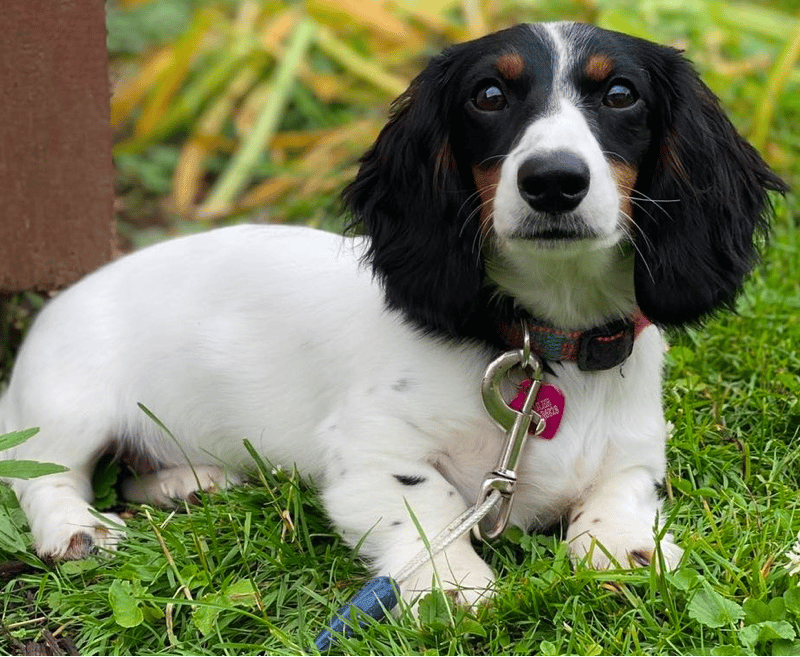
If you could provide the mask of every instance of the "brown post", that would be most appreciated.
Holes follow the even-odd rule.
[[[0,11],[0,294],[26,289],[49,290],[62,287],[107,261],[111,257],[113,233],[113,176],[109,114],[109,91],[104,0],[2,0]]]

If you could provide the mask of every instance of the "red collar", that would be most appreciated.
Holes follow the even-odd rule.
[[[530,337],[531,350],[545,361],[567,361],[576,362],[580,370],[592,371],[611,369],[623,363],[631,354],[635,338],[652,323],[637,309],[630,318],[613,321],[604,325],[581,331],[565,331],[539,323],[535,320],[524,320]],[[519,323],[512,324],[498,321],[497,328],[499,337],[509,348],[523,348],[523,332]]]

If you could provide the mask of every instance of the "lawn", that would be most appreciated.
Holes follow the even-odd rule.
[[[796,68],[800,2],[785,0],[755,5],[696,0],[632,2],[457,3],[435,15],[438,3],[388,2],[386,13],[348,10],[348,3],[308,2],[311,24],[300,7],[276,2],[156,2],[109,3],[109,42],[117,88],[114,104],[120,249],[134,248],[166,236],[244,220],[300,222],[337,230],[341,225],[336,195],[386,115],[388,103],[432,52],[448,42],[524,19],[580,18],[683,47],[735,120],[792,188],[800,183],[800,69]],[[599,573],[572,567],[560,538],[509,530],[501,540],[478,549],[499,575],[495,599],[471,613],[434,594],[421,601],[419,620],[406,615],[366,627],[333,649],[349,654],[800,654],[800,572],[800,555],[788,557],[800,531],[800,319],[800,230],[797,225],[798,196],[776,199],[777,215],[771,239],[733,314],[720,315],[702,327],[671,335],[664,396],[667,416],[674,426],[664,492],[668,527],[686,552],[679,570],[664,575],[654,568]],[[314,652],[313,640],[332,614],[369,579],[368,572],[327,523],[318,496],[293,474],[258,462],[251,483],[169,511],[139,505],[119,506],[114,489],[117,466],[105,463],[95,478],[100,507],[124,510],[129,537],[116,554],[56,565],[43,563],[32,554],[23,518],[9,489],[0,486],[0,652],[12,655],[38,649],[55,654],[290,654]],[[3,310],[0,351],[11,353],[39,299],[22,294]],[[295,87],[279,79],[276,51],[289,52],[296,45]],[[282,97],[284,102],[276,116],[264,116],[263,100]],[[267,152],[251,152],[253,140],[271,143]],[[302,24],[313,26],[311,41],[302,43]]]

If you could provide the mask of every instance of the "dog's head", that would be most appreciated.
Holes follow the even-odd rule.
[[[729,123],[714,96],[678,51],[635,38],[580,24],[520,25],[452,48],[435,58],[394,104],[392,115],[343,197],[371,239],[369,259],[385,287],[387,302],[427,329],[454,334],[481,335],[485,314],[516,305],[533,314],[560,315],[546,311],[548,268],[574,270],[575,285],[582,285],[580,271],[596,269],[609,288],[605,320],[629,312],[636,304],[653,321],[667,326],[696,322],[717,307],[731,304],[756,258],[759,233],[764,233],[770,205],[767,192],[787,189]],[[581,324],[581,318],[565,315],[565,323]]]

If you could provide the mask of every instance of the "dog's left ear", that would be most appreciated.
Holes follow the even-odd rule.
[[[644,314],[658,324],[676,326],[696,322],[718,307],[732,305],[746,275],[755,263],[758,253],[757,241],[766,235],[771,205],[767,190],[785,192],[789,189],[766,165],[757,151],[738,134],[720,107],[718,100],[678,51],[653,45],[654,50],[648,70],[658,98],[658,106],[654,108],[653,143],[649,161],[641,171],[634,196],[636,241],[635,281],[637,301]]]
[[[384,286],[388,306],[401,310],[411,319],[427,330],[457,335],[469,321],[483,279],[475,188],[472,177],[459,170],[450,145],[451,113],[453,109],[455,48],[433,59],[394,103],[389,121],[370,150],[364,155],[356,178],[344,191],[343,198],[353,215],[352,227],[365,230],[371,238],[367,259]]]

